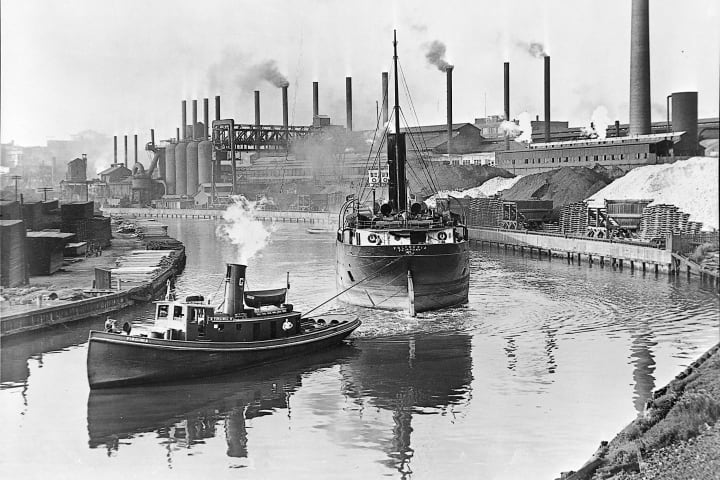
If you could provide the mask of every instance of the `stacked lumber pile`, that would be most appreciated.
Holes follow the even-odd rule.
[[[567,204],[562,207],[559,222],[560,228],[560,232],[566,234],[581,235],[585,235],[588,224],[588,206],[585,201]]]
[[[163,224],[158,223],[150,220],[151,221],[140,221],[136,222],[135,229],[138,236],[142,238],[155,237],[167,237],[167,232],[168,226]]]
[[[659,204],[646,207],[643,211],[640,227],[640,238],[645,241],[649,241],[655,238],[663,238],[669,234],[691,234],[698,233],[702,228],[702,222],[689,222],[690,214],[685,213],[676,206],[668,204]]]
[[[471,226],[498,228],[502,219],[502,200],[498,197],[489,197],[487,198],[474,198],[470,200],[468,211],[468,225]]]
[[[149,283],[168,266],[172,263],[171,256],[175,250],[133,250],[127,255],[120,257],[116,260],[116,267],[111,270],[113,281],[119,278],[122,283],[122,288],[126,289]]]

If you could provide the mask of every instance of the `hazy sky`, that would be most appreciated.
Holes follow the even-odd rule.
[[[345,124],[345,76],[353,76],[354,129],[374,128],[376,103],[381,93],[381,72],[391,68],[393,27],[398,30],[399,56],[421,124],[445,123],[445,75],[427,63],[425,56],[429,43],[438,40],[447,46],[446,60],[454,65],[454,122],[473,122],[475,117],[502,113],[503,61],[511,62],[511,115],[525,111],[542,116],[543,65],[524,46],[532,42],[541,42],[552,58],[552,118],[584,125],[596,107],[605,105],[611,119],[628,120],[630,0],[545,0],[483,1],[280,0],[276,1],[206,0],[193,2],[178,0],[1,0],[1,140],[27,146],[45,144],[46,139],[64,139],[87,128],[110,134],[140,134],[143,143],[153,127],[159,140],[173,136],[180,121],[180,100],[210,97],[211,113],[215,94],[223,97],[222,116],[244,123],[254,122],[253,89],[261,90],[262,123],[282,123],[280,90],[257,76],[258,65],[273,65],[290,81],[290,123],[304,126],[311,122],[313,80],[320,82],[320,113],[331,115],[334,124]],[[716,0],[651,0],[650,18],[653,120],[665,119],[665,96],[673,91],[698,90],[700,117],[718,116],[719,4]]]

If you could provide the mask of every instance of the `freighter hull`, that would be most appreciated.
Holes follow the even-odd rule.
[[[411,298],[409,291],[408,271],[411,275],[414,307],[415,312],[434,310],[466,303],[468,299],[469,281],[469,249],[467,243],[429,244],[393,246],[370,246],[350,245],[337,241],[336,264],[336,275],[338,291],[345,291],[338,298],[346,303],[360,306],[390,310],[409,310]]]

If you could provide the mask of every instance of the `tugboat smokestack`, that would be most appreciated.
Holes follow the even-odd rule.
[[[244,300],[243,302],[244,291],[245,275],[247,266],[239,264],[227,264],[225,291],[223,309],[223,313],[232,316],[243,311],[244,307]]]

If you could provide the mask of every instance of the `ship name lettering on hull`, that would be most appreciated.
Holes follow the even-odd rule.
[[[393,250],[399,253],[406,255],[412,255],[417,253],[422,252],[427,248],[421,245],[403,245],[401,246],[393,246]]]

